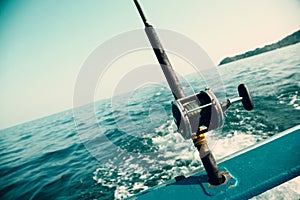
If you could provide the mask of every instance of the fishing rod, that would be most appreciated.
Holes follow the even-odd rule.
[[[221,185],[226,181],[226,177],[223,172],[220,171],[213,155],[208,146],[204,133],[213,130],[222,126],[224,118],[224,113],[230,106],[233,102],[241,101],[246,110],[252,110],[254,107],[250,93],[246,85],[242,84],[238,86],[239,97],[228,99],[226,104],[222,106],[212,91],[208,88],[196,94],[185,96],[183,89],[167,55],[154,28],[147,20],[139,3],[138,0],[134,0],[136,7],[145,26],[145,31],[158,61],[164,74],[175,99],[172,103],[172,110],[174,121],[178,129],[178,131],[184,139],[192,139],[195,146],[199,152],[200,157],[208,177],[208,182],[212,185]]]
[[[186,97],[185,96],[184,92],[180,83],[171,64],[165,51],[164,50],[162,45],[152,25],[150,25],[145,16],[140,5],[137,0],[134,0],[134,2],[145,26],[145,31],[150,42],[153,48],[155,54],[161,66],[163,72],[165,76],[175,99],[178,99]]]

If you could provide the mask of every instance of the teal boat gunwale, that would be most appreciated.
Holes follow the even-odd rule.
[[[241,195],[238,191],[230,192],[228,193],[232,193],[232,197],[222,196],[209,196],[201,189],[196,187],[202,184],[200,182],[199,185],[193,183],[190,184],[188,189],[194,190],[196,189],[199,194],[199,198],[210,199],[214,199],[222,197],[225,197],[229,199],[248,198],[252,197],[271,189],[270,186],[279,185],[291,179],[300,175],[300,164],[298,160],[294,160],[295,167],[291,169],[282,172],[261,182],[257,182],[257,184],[249,186],[249,191],[246,187],[242,189],[247,190]],[[229,171],[231,171],[231,166],[226,166],[226,162],[234,162],[244,155],[251,153],[255,153],[260,154],[263,148],[268,148],[270,149],[278,147],[278,141],[280,146],[281,140],[287,139],[294,144],[294,149],[290,150],[296,150],[299,145],[297,140],[295,140],[300,132],[300,125],[291,128],[277,134],[269,138],[243,149],[236,152],[223,158],[216,160],[220,166],[228,168]],[[176,185],[183,186],[183,184],[180,184],[181,179],[177,181],[173,179],[162,184],[141,192],[130,197],[127,199],[151,199],[147,197],[153,193],[155,197],[159,197],[154,193],[160,193],[157,191],[162,190],[161,194],[162,193],[167,193],[172,194],[171,189],[167,187]],[[188,177],[186,178],[183,177],[184,180],[191,179],[195,179],[195,177],[206,175],[203,167],[199,168],[199,169],[192,171]],[[245,176],[245,172],[240,171],[242,172],[234,171],[234,176],[236,176],[239,181],[245,177],[241,178],[240,176]],[[180,196],[173,196],[173,199],[180,199]],[[270,160],[266,160],[265,163],[271,162],[271,157]],[[294,153],[289,151],[288,151],[282,153]],[[249,167],[256,165],[252,163]],[[257,190],[254,194],[252,190]],[[189,191],[187,189],[187,197]],[[283,156],[281,155],[273,155],[276,156]],[[284,170],[284,168],[278,170]],[[163,199],[162,197],[157,199]]]

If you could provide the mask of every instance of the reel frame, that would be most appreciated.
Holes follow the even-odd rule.
[[[226,105],[222,106],[212,91],[208,88],[205,89],[205,91],[201,91],[198,93],[176,100],[172,102],[172,111],[175,123],[178,129],[178,131],[184,139],[190,139],[197,135],[222,127],[224,123],[225,112],[234,102],[241,101],[245,109],[249,111],[253,109],[254,107],[251,95],[246,85],[241,83],[238,87],[239,97],[228,99]]]
[[[184,139],[191,139],[194,135],[194,134],[198,135],[220,127],[223,125],[224,119],[224,115],[221,104],[219,102],[212,91],[208,88],[206,88],[205,91],[200,91],[199,93],[195,94],[189,96],[184,98],[178,99],[172,102],[172,111],[174,119],[175,124],[177,125],[178,131]]]

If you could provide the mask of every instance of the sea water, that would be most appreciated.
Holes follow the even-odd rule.
[[[147,87],[129,94],[114,97],[117,101],[106,99],[87,106],[69,110],[9,128],[0,131],[0,199],[121,199],[158,185],[179,175],[188,175],[200,169],[202,165],[197,152],[190,141],[184,139],[177,133],[172,118],[171,107],[172,95],[166,87]],[[218,67],[225,93],[221,95],[231,98],[237,96],[237,85],[241,83],[247,84],[252,93],[255,108],[252,112],[245,111],[240,104],[234,105],[227,111],[224,127],[207,135],[210,146],[217,160],[223,157],[273,136],[300,123],[300,44],[294,45]],[[255,199],[300,199],[300,181],[298,177],[254,198]],[[197,75],[190,75],[186,78],[196,91],[206,88]],[[92,108],[95,120],[84,113]],[[74,113],[82,113],[79,118]]]

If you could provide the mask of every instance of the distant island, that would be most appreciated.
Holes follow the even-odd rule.
[[[221,65],[235,61],[245,58],[253,56],[270,51],[287,46],[295,44],[299,42],[300,42],[300,29],[292,34],[275,43],[267,45],[261,48],[257,48],[254,50],[248,51],[245,53],[241,54],[231,57],[226,57],[218,64]]]

